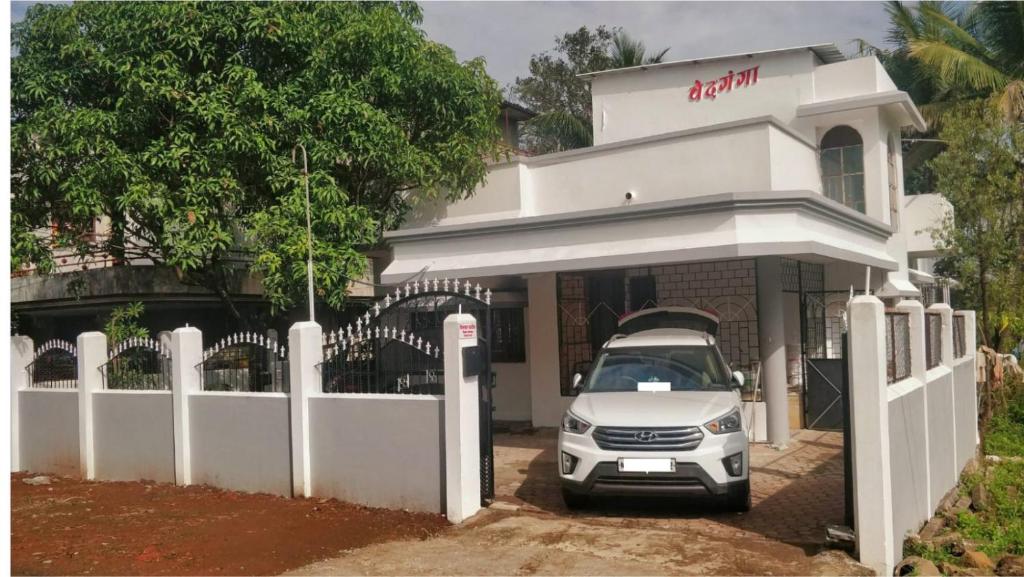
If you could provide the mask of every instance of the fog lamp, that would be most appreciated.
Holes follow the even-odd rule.
[[[566,452],[562,452],[561,466],[563,475],[570,475],[573,473],[578,462],[578,458]]]
[[[743,469],[743,453],[741,452],[733,455],[729,456],[722,460],[725,469],[730,476],[738,476],[742,475]]]

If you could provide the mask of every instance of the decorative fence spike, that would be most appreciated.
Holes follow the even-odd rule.
[[[405,288],[405,297],[407,298],[410,296],[411,292],[410,284],[408,283],[406,283]]]
[[[489,305],[491,304],[491,300],[492,294],[490,289],[488,288],[484,294],[485,294],[485,302],[488,306]]]
[[[396,287],[395,292],[395,300],[401,300],[402,296],[401,295],[401,291],[400,287]]]
[[[370,324],[371,318],[369,312],[365,312],[364,317],[365,325],[368,327]]]
[[[460,280],[457,277],[454,281],[454,291],[455,293],[459,293]]]
[[[374,317],[378,317],[380,313],[380,307],[381,309],[379,302],[375,302],[373,307],[374,313]]]
[[[464,296],[468,297],[471,296],[471,282],[467,281],[464,286]]]
[[[403,329],[400,334],[400,340],[404,342],[406,333],[407,332]]]
[[[449,279],[445,276],[443,283],[443,287],[445,292],[449,292]]]
[[[412,345],[414,341],[414,336],[412,331],[411,330],[408,334],[408,344]]]
[[[437,292],[439,288],[439,283],[438,279],[434,276],[432,283],[432,288],[433,292]]]
[[[349,323],[346,328],[348,337],[351,338],[353,332],[351,323]]]
[[[384,308],[386,308],[390,307],[391,303],[391,299],[390,294],[386,294],[384,301]]]
[[[413,294],[419,294],[420,290],[419,289],[419,282],[420,281],[416,280],[413,283]]]
[[[357,317],[356,324],[356,330],[361,333],[362,329],[363,322],[361,317]]]
[[[374,337],[378,339],[380,338],[380,327],[378,326],[376,326],[374,330]]]
[[[417,340],[416,347],[417,349],[421,349],[422,347],[423,341],[422,337],[418,337]]]
[[[481,287],[479,283],[477,283],[475,287],[475,298],[480,301],[481,293]]]

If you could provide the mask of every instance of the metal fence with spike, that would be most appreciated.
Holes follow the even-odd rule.
[[[422,338],[396,328],[378,325],[372,328],[360,326],[355,335],[347,335],[341,328],[324,334],[324,360],[319,366],[321,374],[323,393],[334,393],[443,394],[443,356],[440,348]]]
[[[285,346],[278,344],[276,340],[263,335],[250,332],[241,332],[228,336],[204,351],[201,365],[202,389],[208,391],[256,392],[289,392],[288,359]]]
[[[53,339],[42,344],[35,350],[33,361],[26,367],[30,374],[29,383],[30,388],[61,389],[75,389],[78,385],[77,362],[77,348],[71,343],[58,339]]]
[[[101,366],[104,387],[108,389],[153,390],[170,390],[172,381],[170,351],[159,342],[150,338],[133,337],[117,343],[109,352],[108,361]]]

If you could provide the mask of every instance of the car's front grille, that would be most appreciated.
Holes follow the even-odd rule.
[[[594,440],[601,449],[608,450],[641,451],[691,451],[700,445],[704,435],[698,427],[596,427],[593,433]]]
[[[598,476],[595,480],[595,484],[610,487],[632,487],[636,486],[653,487],[676,487],[703,486],[699,479],[654,474],[643,476],[638,475],[634,476]]]

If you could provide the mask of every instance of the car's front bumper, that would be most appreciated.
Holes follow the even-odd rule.
[[[716,435],[706,432],[701,444],[693,450],[669,452],[651,451],[611,451],[599,448],[591,435],[592,430],[583,435],[559,432],[557,467],[562,487],[573,493],[603,495],[724,495],[741,488],[749,477],[749,454],[747,438],[744,432]],[[675,460],[675,471],[670,473],[644,473],[620,472],[618,466],[619,458],[671,458]],[[742,452],[742,470],[740,475],[730,475],[722,459]],[[562,473],[562,455],[564,451],[576,459],[576,465],[571,474]]]

